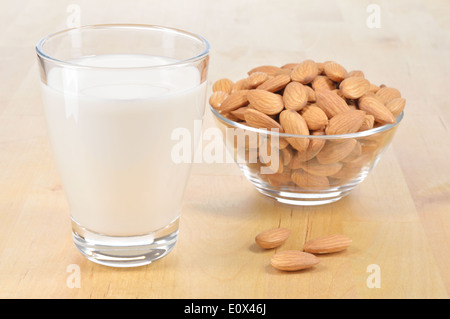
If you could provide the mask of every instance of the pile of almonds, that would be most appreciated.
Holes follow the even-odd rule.
[[[325,254],[339,252],[348,248],[352,242],[348,236],[340,234],[335,234],[333,235],[328,235],[313,239],[305,243],[303,247],[303,251],[299,250],[287,250],[278,252],[271,257],[271,265],[279,270],[288,271],[296,271],[312,267],[319,263],[320,260],[314,255],[319,254]],[[255,238],[255,242],[261,247],[265,249],[271,249],[279,247],[287,240],[291,233],[289,229],[283,228],[272,228],[259,233]]]
[[[300,63],[289,63],[280,67],[269,65],[259,66],[248,71],[248,76],[235,82],[224,77],[213,83],[209,104],[228,119],[251,127],[265,129],[277,129],[283,133],[310,136],[324,135],[328,136],[355,133],[383,125],[396,123],[396,118],[403,110],[406,102],[397,89],[383,85],[378,86],[366,79],[362,71],[347,71],[343,66],[334,61],[320,62],[306,60]],[[333,185],[342,185],[358,172],[360,168],[373,160],[376,150],[386,142],[380,134],[378,138],[357,139],[344,139],[292,138],[280,139],[279,148],[283,163],[274,168],[275,175],[268,177],[273,187],[290,184],[296,187],[311,189],[325,189]]]

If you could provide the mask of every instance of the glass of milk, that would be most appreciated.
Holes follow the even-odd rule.
[[[36,47],[41,78],[45,114],[54,156],[69,205],[74,243],[80,252],[93,262],[116,267],[130,267],[148,264],[164,256],[173,249],[177,241],[179,219],[183,196],[190,172],[191,163],[173,159],[172,148],[176,142],[171,139],[172,131],[182,128],[193,137],[200,136],[201,122],[204,113],[209,50],[209,44],[203,37],[185,31],[159,26],[137,25],[96,25],[76,28],[51,34],[40,40]],[[192,154],[196,151],[193,141]]]

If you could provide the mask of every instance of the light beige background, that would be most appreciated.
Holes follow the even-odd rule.
[[[450,71],[450,5],[447,0],[359,1],[242,0],[86,1],[0,0],[0,298],[339,298],[448,298],[450,290],[450,145],[449,141],[450,105],[448,75]],[[397,87],[407,100],[406,113],[392,144],[370,176],[350,196],[335,204],[312,208],[283,206],[257,193],[233,164],[195,164],[183,206],[179,241],[174,251],[165,258],[149,266],[132,269],[114,269],[97,265],[86,260],[79,254],[72,243],[68,207],[52,157],[43,116],[34,46],[41,37],[73,23],[71,5],[81,8],[80,24],[121,23],[159,24],[184,29],[204,35],[211,43],[210,82],[224,76],[238,81],[248,69],[261,64],[282,64],[310,58],[318,61],[335,60],[350,69],[361,69],[372,82]],[[354,240],[348,251],[331,256],[322,256],[319,266],[306,271],[286,274],[275,270],[268,264],[273,251],[260,251],[252,241],[258,231],[279,225],[290,228],[294,233],[282,249],[300,249],[307,239],[334,232],[346,233]],[[367,266],[377,264],[381,271],[381,288],[369,288]],[[372,3],[379,5],[381,28],[369,28],[366,21],[373,13],[366,11]],[[207,111],[205,128],[213,123]]]

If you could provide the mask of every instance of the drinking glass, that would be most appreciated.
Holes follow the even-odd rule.
[[[205,107],[209,44],[203,37],[186,31],[161,26],[116,24],[85,26],[61,31],[46,36],[39,41],[36,48],[40,71],[43,101],[49,136],[62,185],[69,204],[74,243],[78,250],[90,260],[107,266],[128,267],[148,264],[164,256],[173,249],[177,241],[179,218],[185,189],[190,173],[191,161],[181,161],[173,156],[173,132],[179,129],[193,137],[199,136]],[[193,138],[192,155],[196,146]]]

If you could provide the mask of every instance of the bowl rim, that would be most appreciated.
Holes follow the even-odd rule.
[[[218,119],[227,124],[237,128],[261,134],[268,135],[273,135],[278,136],[282,138],[298,138],[321,139],[338,139],[357,138],[371,136],[375,134],[387,131],[394,128],[399,125],[402,120],[404,116],[404,110],[396,117],[396,123],[392,124],[386,124],[378,127],[363,131],[354,133],[343,134],[335,135],[302,135],[283,133],[279,132],[278,129],[264,129],[254,128],[234,121],[227,118],[221,114],[213,107],[209,105],[211,111]]]

